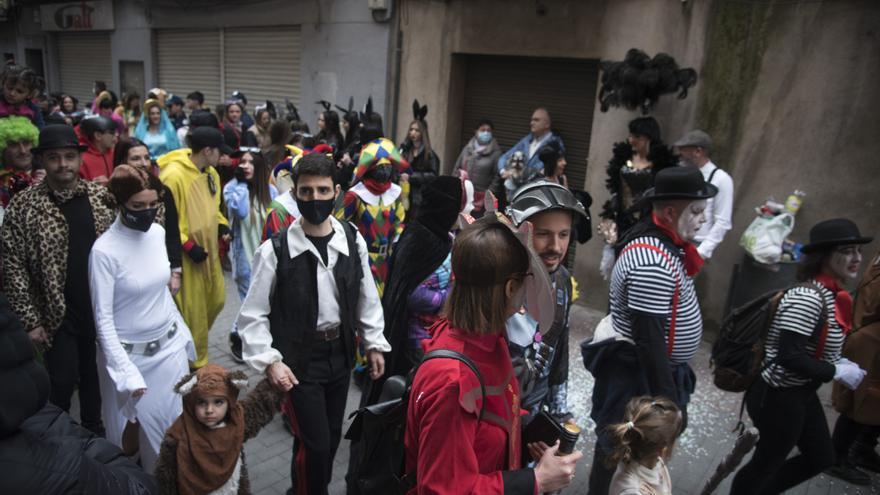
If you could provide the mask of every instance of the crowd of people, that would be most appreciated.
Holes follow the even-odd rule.
[[[211,110],[198,90],[182,98],[158,88],[119,98],[97,80],[93,100],[84,110],[70,94],[44,95],[40,77],[26,67],[9,65],[0,77],[0,235],[2,270],[0,373],[14,388],[14,401],[0,400],[0,466],[27,466],[0,481],[3,493],[61,493],[74,487],[87,493],[251,493],[243,445],[280,411],[293,436],[290,494],[328,493],[353,371],[365,407],[389,400],[389,391],[413,370],[404,400],[402,452],[399,490],[411,493],[553,493],[571,485],[581,455],[540,432],[546,419],[560,431],[580,431],[568,401],[571,307],[579,291],[567,264],[571,241],[588,242],[592,232],[589,196],[567,180],[565,145],[546,108],[534,109],[526,136],[506,150],[495,138],[491,119],[477,121],[473,134],[445,176],[429,135],[427,106],[414,102],[412,122],[399,146],[386,137],[382,119],[369,100],[361,111],[322,102],[314,136],[293,104],[283,113],[269,101],[252,109],[241,91]],[[614,145],[598,228],[604,251],[599,269],[610,283],[608,314],[581,348],[586,368],[594,376],[591,415],[596,425],[589,494],[672,494],[674,483],[666,466],[685,427],[697,378],[690,366],[702,339],[703,325],[695,280],[731,228],[734,180],[711,160],[712,138],[696,128],[668,146],[654,117],[632,119],[627,140]],[[845,287],[861,273],[862,245],[871,242],[850,219],[829,219],[813,226],[797,284],[783,292],[766,331],[760,373],[744,395],[745,407],[761,435],[752,459],[735,475],[731,494],[780,493],[826,471],[854,483],[871,483],[859,466],[877,471],[880,461],[875,449],[880,426],[877,403],[880,257],[871,260],[855,303]],[[244,399],[247,375],[209,363],[208,334],[225,303],[225,270],[230,272],[242,305],[228,334],[231,354],[263,377]],[[816,389],[832,380],[839,419],[830,433]],[[354,454],[346,476],[349,493],[389,493],[360,482],[364,474]],[[79,425],[68,416],[75,391],[79,397]]]

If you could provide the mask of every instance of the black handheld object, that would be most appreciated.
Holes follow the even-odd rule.
[[[567,455],[572,453],[580,434],[580,427],[571,423],[567,423],[562,426],[562,431],[560,437],[560,443],[556,455]]]
[[[543,442],[551,447],[561,436],[563,432],[563,427],[549,412],[542,410],[526,426],[523,433],[523,444],[527,444],[537,442]]]

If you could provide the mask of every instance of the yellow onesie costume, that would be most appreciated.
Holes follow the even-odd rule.
[[[221,191],[220,179],[216,170],[209,166],[201,172],[190,159],[191,149],[179,149],[161,156],[158,160],[161,181],[169,188],[174,198],[178,212],[181,241],[185,249],[193,243],[203,248],[209,257],[201,263],[196,263],[187,255],[183,256],[181,288],[175,298],[179,309],[192,334],[197,353],[197,359],[193,366],[199,368],[208,363],[208,333],[215,319],[222,309],[225,301],[225,289],[218,248],[218,229],[220,224],[229,225],[220,211]]]

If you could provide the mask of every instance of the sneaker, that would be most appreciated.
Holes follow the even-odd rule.
[[[864,449],[854,448],[851,452],[852,461],[859,467],[875,472],[880,473],[880,457],[874,449]]]
[[[242,342],[240,336],[236,333],[230,333],[229,338],[229,344],[231,353],[235,361],[239,363],[244,363],[242,355]]]
[[[847,459],[826,470],[825,473],[829,475],[846,481],[855,485],[866,486],[871,486],[871,477],[866,473],[858,469],[851,461]]]

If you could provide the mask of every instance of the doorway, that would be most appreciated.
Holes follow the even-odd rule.
[[[144,63],[141,61],[120,61],[119,71],[120,75],[120,86],[121,96],[136,93],[143,97],[145,92],[144,79]]]

